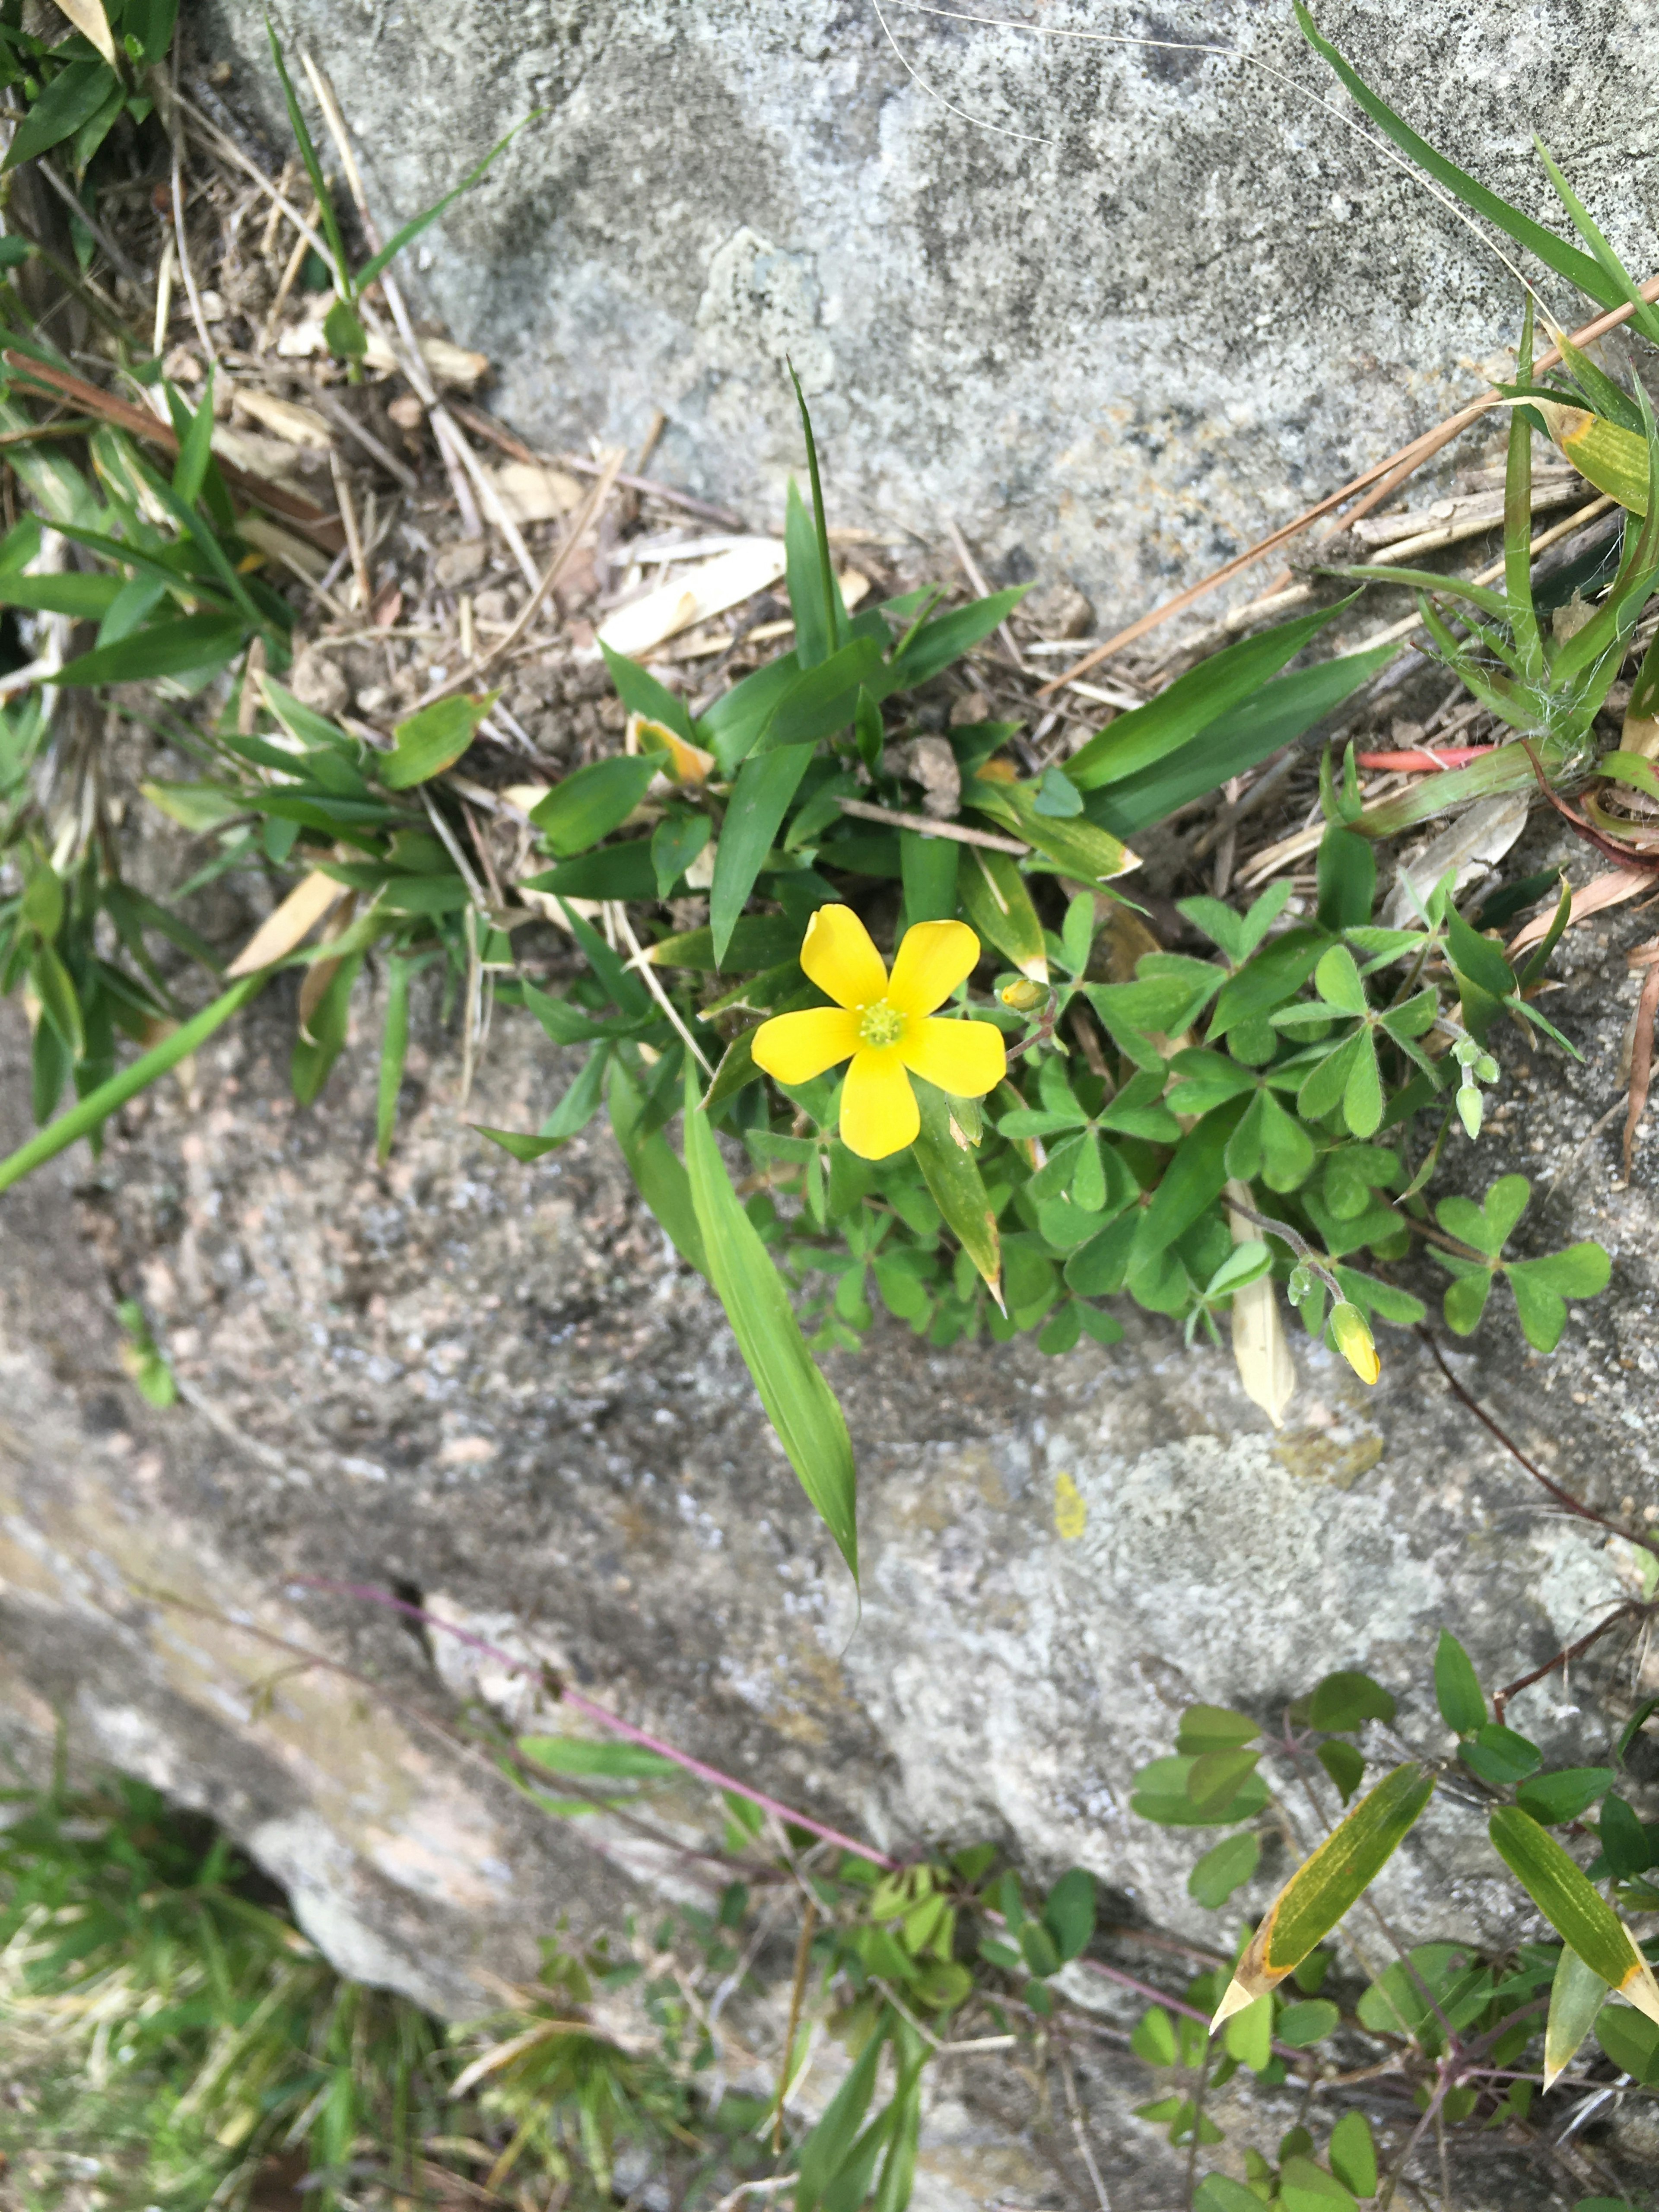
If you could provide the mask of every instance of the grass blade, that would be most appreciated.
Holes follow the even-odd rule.
[[[1608,1993],[1608,1984],[1582,1961],[1571,1946],[1565,1946],[1553,1981],[1546,2029],[1544,2067],[1544,2087],[1547,2094],[1574,2057],[1589,2033]]]
[[[429,208],[407,223],[356,272],[356,284],[359,293],[367,288],[402,251],[415,240],[456,200],[475,186],[520,131],[546,112],[539,108],[512,127],[461,181]]]
[[[263,972],[245,977],[159,1044],[88,1095],[0,1164],[0,1192],[4,1190],[84,1135],[89,1135],[114,1111],[185,1059],[257,994],[267,977]]]
[[[1328,64],[1361,107],[1419,167],[1445,187],[1474,213],[1484,217],[1605,308],[1624,305],[1623,294],[1596,263],[1486,188],[1432,148],[1363,82],[1333,45],[1322,36],[1303,0],[1294,0],[1297,20],[1307,41]]]
[[[797,744],[748,758],[738,769],[720,837],[710,897],[710,920],[715,962],[722,963],[737,923],[812,755],[812,746]]]
[[[1516,1806],[1502,1806],[1489,1820],[1489,1836],[1495,1850],[1545,1917],[1577,1955],[1583,1965],[1650,2018],[1659,2022],[1659,1986],[1647,1961],[1622,1921],[1562,1846],[1538,1823]]]
[[[807,1494],[857,1581],[856,1477],[851,1444],[840,1407],[811,1357],[781,1279],[763,1242],[733,1191],[706,1113],[696,1099],[689,1069],[685,1130],[686,1170],[711,1281],[723,1304],[764,1408]]]

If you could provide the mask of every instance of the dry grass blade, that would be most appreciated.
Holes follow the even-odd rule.
[[[1630,1085],[1623,1139],[1623,1171],[1627,1184],[1632,1177],[1636,1136],[1649,1100],[1654,1059],[1656,1024],[1659,1022],[1659,939],[1628,955],[1631,965],[1646,964],[1647,969],[1636,1012],[1631,1059]]]
[[[312,871],[295,886],[259,927],[224,974],[228,982],[254,973],[290,953],[344,895],[345,887],[318,871]]]
[[[455,688],[491,667],[511,652],[525,635],[570,563],[586,531],[593,525],[617,481],[624,453],[618,448],[611,454],[600,477],[571,523],[556,552],[510,629],[464,678],[457,678]]]

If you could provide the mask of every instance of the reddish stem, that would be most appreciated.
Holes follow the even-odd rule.
[[[657,1753],[714,1786],[738,1795],[786,1822],[802,1828],[890,1872],[899,1863],[871,1847],[811,1818],[631,1724],[573,1690],[545,1667],[519,1660],[483,1638],[411,1602],[371,1586],[313,1577],[295,1577],[296,1585],[373,1602],[451,1635],[511,1671],[536,1679],[575,1710],[614,1733]]]
[[[1389,750],[1356,754],[1357,765],[1364,769],[1400,772],[1425,771],[1438,772],[1464,766],[1498,749],[1492,744],[1448,747],[1443,749]]]

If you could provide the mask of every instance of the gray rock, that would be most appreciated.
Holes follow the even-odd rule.
[[[1154,13],[1108,19],[1080,0],[1000,9],[1023,34],[918,6],[829,0],[465,0],[444,10],[281,0],[272,14],[294,47],[307,42],[334,74],[384,222],[414,216],[519,117],[549,111],[406,261],[421,296],[500,366],[495,405],[548,440],[639,441],[658,407],[670,417],[655,465],[687,485],[769,516],[803,455],[783,362],[792,357],[813,405],[838,518],[939,534],[952,514],[1003,579],[1072,577],[1109,628],[1281,521],[1470,397],[1515,339],[1521,294],[1498,258],[1387,152],[1283,10],[1228,5],[1191,29]],[[1528,142],[1538,131],[1638,275],[1647,273],[1656,48],[1613,0],[1553,0],[1522,17],[1327,3],[1319,21],[1359,70],[1444,152],[1538,218],[1565,228]],[[280,118],[256,0],[203,0],[202,37],[240,64],[234,93]],[[1572,297],[1547,276],[1544,295],[1571,322]]]

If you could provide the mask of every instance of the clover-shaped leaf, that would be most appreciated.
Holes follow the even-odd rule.
[[[1591,1297],[1605,1288],[1610,1278],[1610,1261],[1600,1245],[1586,1241],[1534,1260],[1505,1261],[1499,1256],[1528,1201],[1531,1188],[1526,1177],[1514,1175],[1500,1178],[1480,1205],[1461,1196],[1441,1200],[1435,1212],[1441,1228],[1472,1249],[1470,1256],[1439,1251],[1436,1258],[1455,1278],[1443,1301],[1447,1326],[1461,1336],[1472,1333],[1485,1310],[1496,1273],[1508,1276],[1523,1334],[1536,1351],[1553,1352],[1565,1328],[1567,1299]]]

